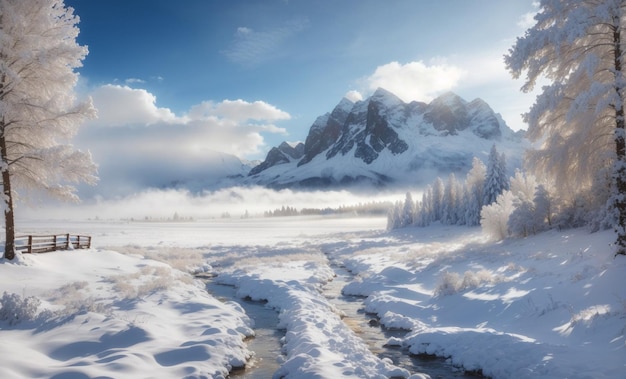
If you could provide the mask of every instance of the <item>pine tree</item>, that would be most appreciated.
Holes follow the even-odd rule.
[[[444,190],[445,186],[443,180],[438,176],[432,186],[431,201],[431,209],[430,222],[441,221],[442,217],[443,209],[443,202]]]
[[[432,206],[433,208],[432,199],[432,188],[429,184],[422,195],[422,198],[420,212],[420,225],[425,227],[431,224],[432,218]]]
[[[536,212],[537,212],[536,217],[537,218],[536,223],[547,223],[548,228],[552,226],[552,218],[553,208],[551,195],[549,193],[546,189],[545,186],[540,184],[537,187],[535,192],[533,201],[534,201]]]
[[[589,193],[598,172],[611,172],[611,195],[605,202],[615,215],[615,229],[617,233],[617,254],[626,254],[626,125],[624,110],[626,82],[624,78],[625,51],[623,29],[626,16],[626,5],[623,0],[540,0],[540,12],[535,17],[536,23],[518,40],[505,57],[506,64],[513,77],[518,78],[525,72],[526,78],[522,91],[531,91],[539,78],[546,78],[553,83],[543,88],[535,103],[524,117],[528,125],[528,135],[532,140],[540,142],[540,146],[529,154],[529,162],[540,179],[552,178],[559,195],[574,202],[583,193]]]
[[[468,173],[466,177],[465,223],[469,226],[475,226],[480,225],[480,213],[484,203],[485,182],[486,174],[486,167],[480,159],[474,157],[473,161],[472,168]]]
[[[458,195],[459,197],[458,183],[454,174],[450,172],[448,180],[444,189],[444,193],[442,201],[442,216],[441,220],[443,224],[453,225],[458,223],[458,219],[457,213],[459,202]]]
[[[78,17],[74,16],[72,8],[66,8],[62,0],[0,0],[0,166],[4,199],[5,229],[5,257],[11,260],[14,256],[14,198],[17,190],[43,190],[61,198],[76,199],[74,183],[82,181],[93,184],[96,180],[96,169],[89,154],[77,151],[71,146],[69,141],[82,121],[96,114],[90,102],[77,103],[73,92],[78,76],[73,70],[79,67],[87,52],[87,48],[76,44]]]
[[[402,227],[407,227],[413,225],[414,221],[415,211],[415,204],[413,200],[410,192],[407,192],[406,195],[404,204],[402,209],[401,224]]]
[[[501,156],[497,151],[495,143],[491,149],[488,159],[485,181],[484,190],[483,204],[488,205],[493,203],[501,193],[509,188],[508,179],[506,173],[506,159],[503,153]]]

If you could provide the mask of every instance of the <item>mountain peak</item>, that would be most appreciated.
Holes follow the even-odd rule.
[[[392,108],[406,104],[400,98],[391,92],[379,86],[369,99],[370,102],[374,102],[383,104],[387,108]]]
[[[431,104],[444,105],[450,107],[469,104],[465,100],[455,93],[451,91],[448,91],[438,96],[433,100],[432,100]]]
[[[503,130],[507,129],[506,125],[485,102],[479,99],[468,102],[453,92],[446,92],[427,104],[414,102],[408,104],[386,89],[378,88],[369,98],[355,103],[346,98],[341,99],[332,111],[318,118],[311,127],[303,148],[302,158],[296,158],[302,153],[290,154],[291,150],[284,144],[274,150],[263,163],[251,171],[250,183],[266,185],[278,188],[294,186],[347,186],[365,182],[382,186],[397,182],[416,180],[422,170],[427,173],[434,171],[446,174],[450,172],[465,173],[471,166],[473,157],[487,151],[494,141],[510,145],[510,151],[521,151],[519,140],[513,141]]]

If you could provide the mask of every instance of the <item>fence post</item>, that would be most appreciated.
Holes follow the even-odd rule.
[[[91,236],[86,237],[88,238],[88,242],[87,247],[89,250],[91,247]]]
[[[57,236],[55,235],[54,234],[53,239],[54,249],[55,251],[58,250],[57,243]]]
[[[28,237],[28,241],[27,252],[30,254],[32,254],[32,239],[33,239],[32,235],[29,235]]]

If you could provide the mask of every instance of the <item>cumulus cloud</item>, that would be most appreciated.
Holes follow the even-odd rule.
[[[98,111],[98,118],[88,123],[93,126],[123,126],[139,124],[142,125],[149,125],[158,122],[176,122],[178,119],[174,113],[168,108],[161,108],[156,106],[156,96],[143,89],[135,89],[125,86],[107,84],[97,88],[91,94],[94,104]]]
[[[224,165],[225,160],[232,166],[239,162],[221,153],[233,155],[242,158],[259,153],[264,144],[263,133],[275,133],[286,134],[286,129],[275,126],[274,122],[289,119],[291,115],[264,101],[247,102],[243,100],[226,100],[219,102],[204,102],[194,106],[184,115],[178,116],[169,109],[157,106],[155,96],[145,90],[116,85],[104,85],[94,90],[91,95],[99,116],[96,120],[89,121],[79,132],[74,142],[81,148],[89,149],[99,167],[100,183],[96,189],[87,191],[92,194],[122,195],[148,187],[158,187],[196,178],[204,178],[221,174],[212,172]]]
[[[237,28],[230,47],[222,53],[233,62],[245,66],[253,66],[268,60],[276,55],[279,50],[289,38],[305,29],[309,23],[306,19],[301,19],[288,22],[280,26],[266,30],[258,31],[243,26]]]
[[[354,102],[360,101],[363,100],[363,96],[362,95],[359,91],[355,90],[350,90],[343,96],[346,98]]]
[[[207,101],[192,107],[188,115],[192,118],[204,118],[214,116],[239,122],[250,120],[265,120],[270,121],[291,119],[289,114],[263,101],[247,102],[240,99],[236,100],[225,100],[217,104],[213,102]]]
[[[414,100],[419,101],[428,102],[442,92],[449,90],[457,86],[465,71],[455,66],[444,63],[436,63],[431,65],[427,65],[421,61],[416,61],[403,64],[394,61],[384,65],[377,67],[374,73],[366,79],[368,87],[371,90],[381,87],[391,91],[405,101],[409,102]]]

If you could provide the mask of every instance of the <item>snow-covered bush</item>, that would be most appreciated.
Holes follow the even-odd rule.
[[[485,205],[481,211],[481,225],[483,232],[493,239],[498,240],[504,239],[510,236],[510,231],[508,225],[508,221],[510,216],[514,210],[514,204],[513,206],[514,197],[511,191],[506,191],[497,197],[496,202],[490,205]]]
[[[185,278],[183,272],[179,272],[178,278],[173,277],[178,273],[168,267],[162,266],[143,266],[141,270],[134,273],[112,277],[116,291],[124,298],[130,300],[144,297],[156,292],[169,288],[175,284],[176,280],[181,280]]]
[[[0,299],[0,321],[7,321],[11,326],[26,321],[32,321],[41,318],[47,318],[52,315],[52,312],[47,310],[41,311],[39,310],[41,303],[40,299],[34,296],[24,297],[14,293],[9,293],[5,291]]]
[[[434,296],[438,297],[452,295],[457,293],[460,291],[462,284],[462,280],[459,274],[454,272],[450,272],[446,271],[441,278],[437,286],[434,291]]]
[[[476,272],[466,271],[462,277],[458,273],[446,271],[442,276],[437,286],[434,291],[434,296],[439,297],[451,295],[464,291],[477,288],[486,283],[493,283],[501,280],[501,278],[495,276],[490,272],[486,270],[481,270]]]

